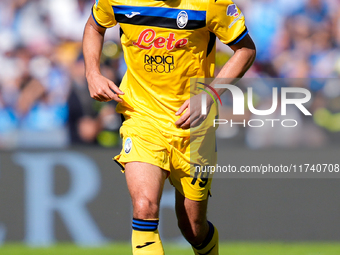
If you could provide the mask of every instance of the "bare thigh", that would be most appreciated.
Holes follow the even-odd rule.
[[[130,194],[132,200],[133,208],[133,217],[140,219],[153,219],[159,217],[159,205],[164,185],[165,180],[168,172],[156,166],[147,163],[139,162],[130,162],[125,164],[125,173],[127,184]]]

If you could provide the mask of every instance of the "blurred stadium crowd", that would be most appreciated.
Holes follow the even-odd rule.
[[[90,99],[84,74],[84,67],[81,49],[81,40],[84,26],[95,0],[1,0],[0,7],[0,149],[47,147],[63,147],[73,144],[98,144],[105,147],[116,146],[119,142],[118,130],[121,124],[120,116],[115,113],[115,102],[100,103]],[[335,141],[339,141],[340,123],[340,87],[337,79],[340,73],[340,0],[235,0],[245,15],[248,28],[256,44],[258,52],[256,63],[247,74],[247,78],[315,78],[304,85],[314,94],[310,107],[314,117],[307,119],[297,113],[291,113],[304,122],[299,132],[291,135],[292,139],[283,139],[282,130],[251,129],[227,131],[219,131],[219,137],[231,138],[240,135],[246,144],[254,149],[273,146],[285,147],[308,146],[319,146]],[[126,68],[119,43],[119,34],[118,27],[108,29],[102,57],[102,73],[118,85]],[[218,43],[216,59],[218,70],[232,55],[227,46]],[[271,94],[272,83],[263,82],[255,91],[258,98],[259,107]],[[318,80],[318,78],[334,78]]]

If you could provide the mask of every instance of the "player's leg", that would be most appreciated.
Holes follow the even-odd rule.
[[[158,226],[159,210],[159,206],[165,179],[167,176],[167,172],[156,166],[147,163],[137,162],[130,162],[125,164],[125,174],[128,188],[131,196],[133,207],[133,220],[132,225],[133,229],[132,236],[132,246],[134,255],[162,255],[164,252],[157,228]]]
[[[207,209],[208,199],[201,201],[194,201],[184,197],[177,189],[176,192],[176,213],[178,221],[178,225],[183,235],[192,246],[194,251],[196,255],[200,255],[204,254],[208,255],[218,255],[218,232],[211,222],[207,221]]]

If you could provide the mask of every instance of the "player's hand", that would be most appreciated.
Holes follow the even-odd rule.
[[[107,102],[113,100],[117,102],[122,102],[123,100],[118,96],[120,95],[124,95],[124,92],[123,92],[110,80],[100,74],[93,74],[87,77],[89,92],[90,92],[90,96],[94,99],[101,102]]]
[[[177,116],[181,115],[184,111],[184,113],[175,123],[179,128],[186,129],[192,128],[198,126],[206,119],[207,115],[202,115],[201,112],[201,94],[198,94],[187,100],[185,102],[179,109],[176,113],[176,117]],[[208,101],[207,106],[208,107],[207,112],[209,112],[211,107],[211,103],[209,102]]]

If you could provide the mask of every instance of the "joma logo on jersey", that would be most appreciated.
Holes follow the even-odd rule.
[[[181,39],[177,41],[176,42],[175,34],[171,32],[167,38],[161,37],[157,37],[156,39],[156,32],[152,29],[146,29],[140,34],[138,39],[137,42],[132,43],[142,49],[150,49],[154,47],[158,49],[166,48],[169,51],[175,48],[182,48],[187,45],[188,41],[188,39]]]
[[[144,60],[144,68],[147,72],[164,73],[169,73],[175,69],[174,57],[172,56],[163,56],[157,55],[155,56],[145,55]]]

